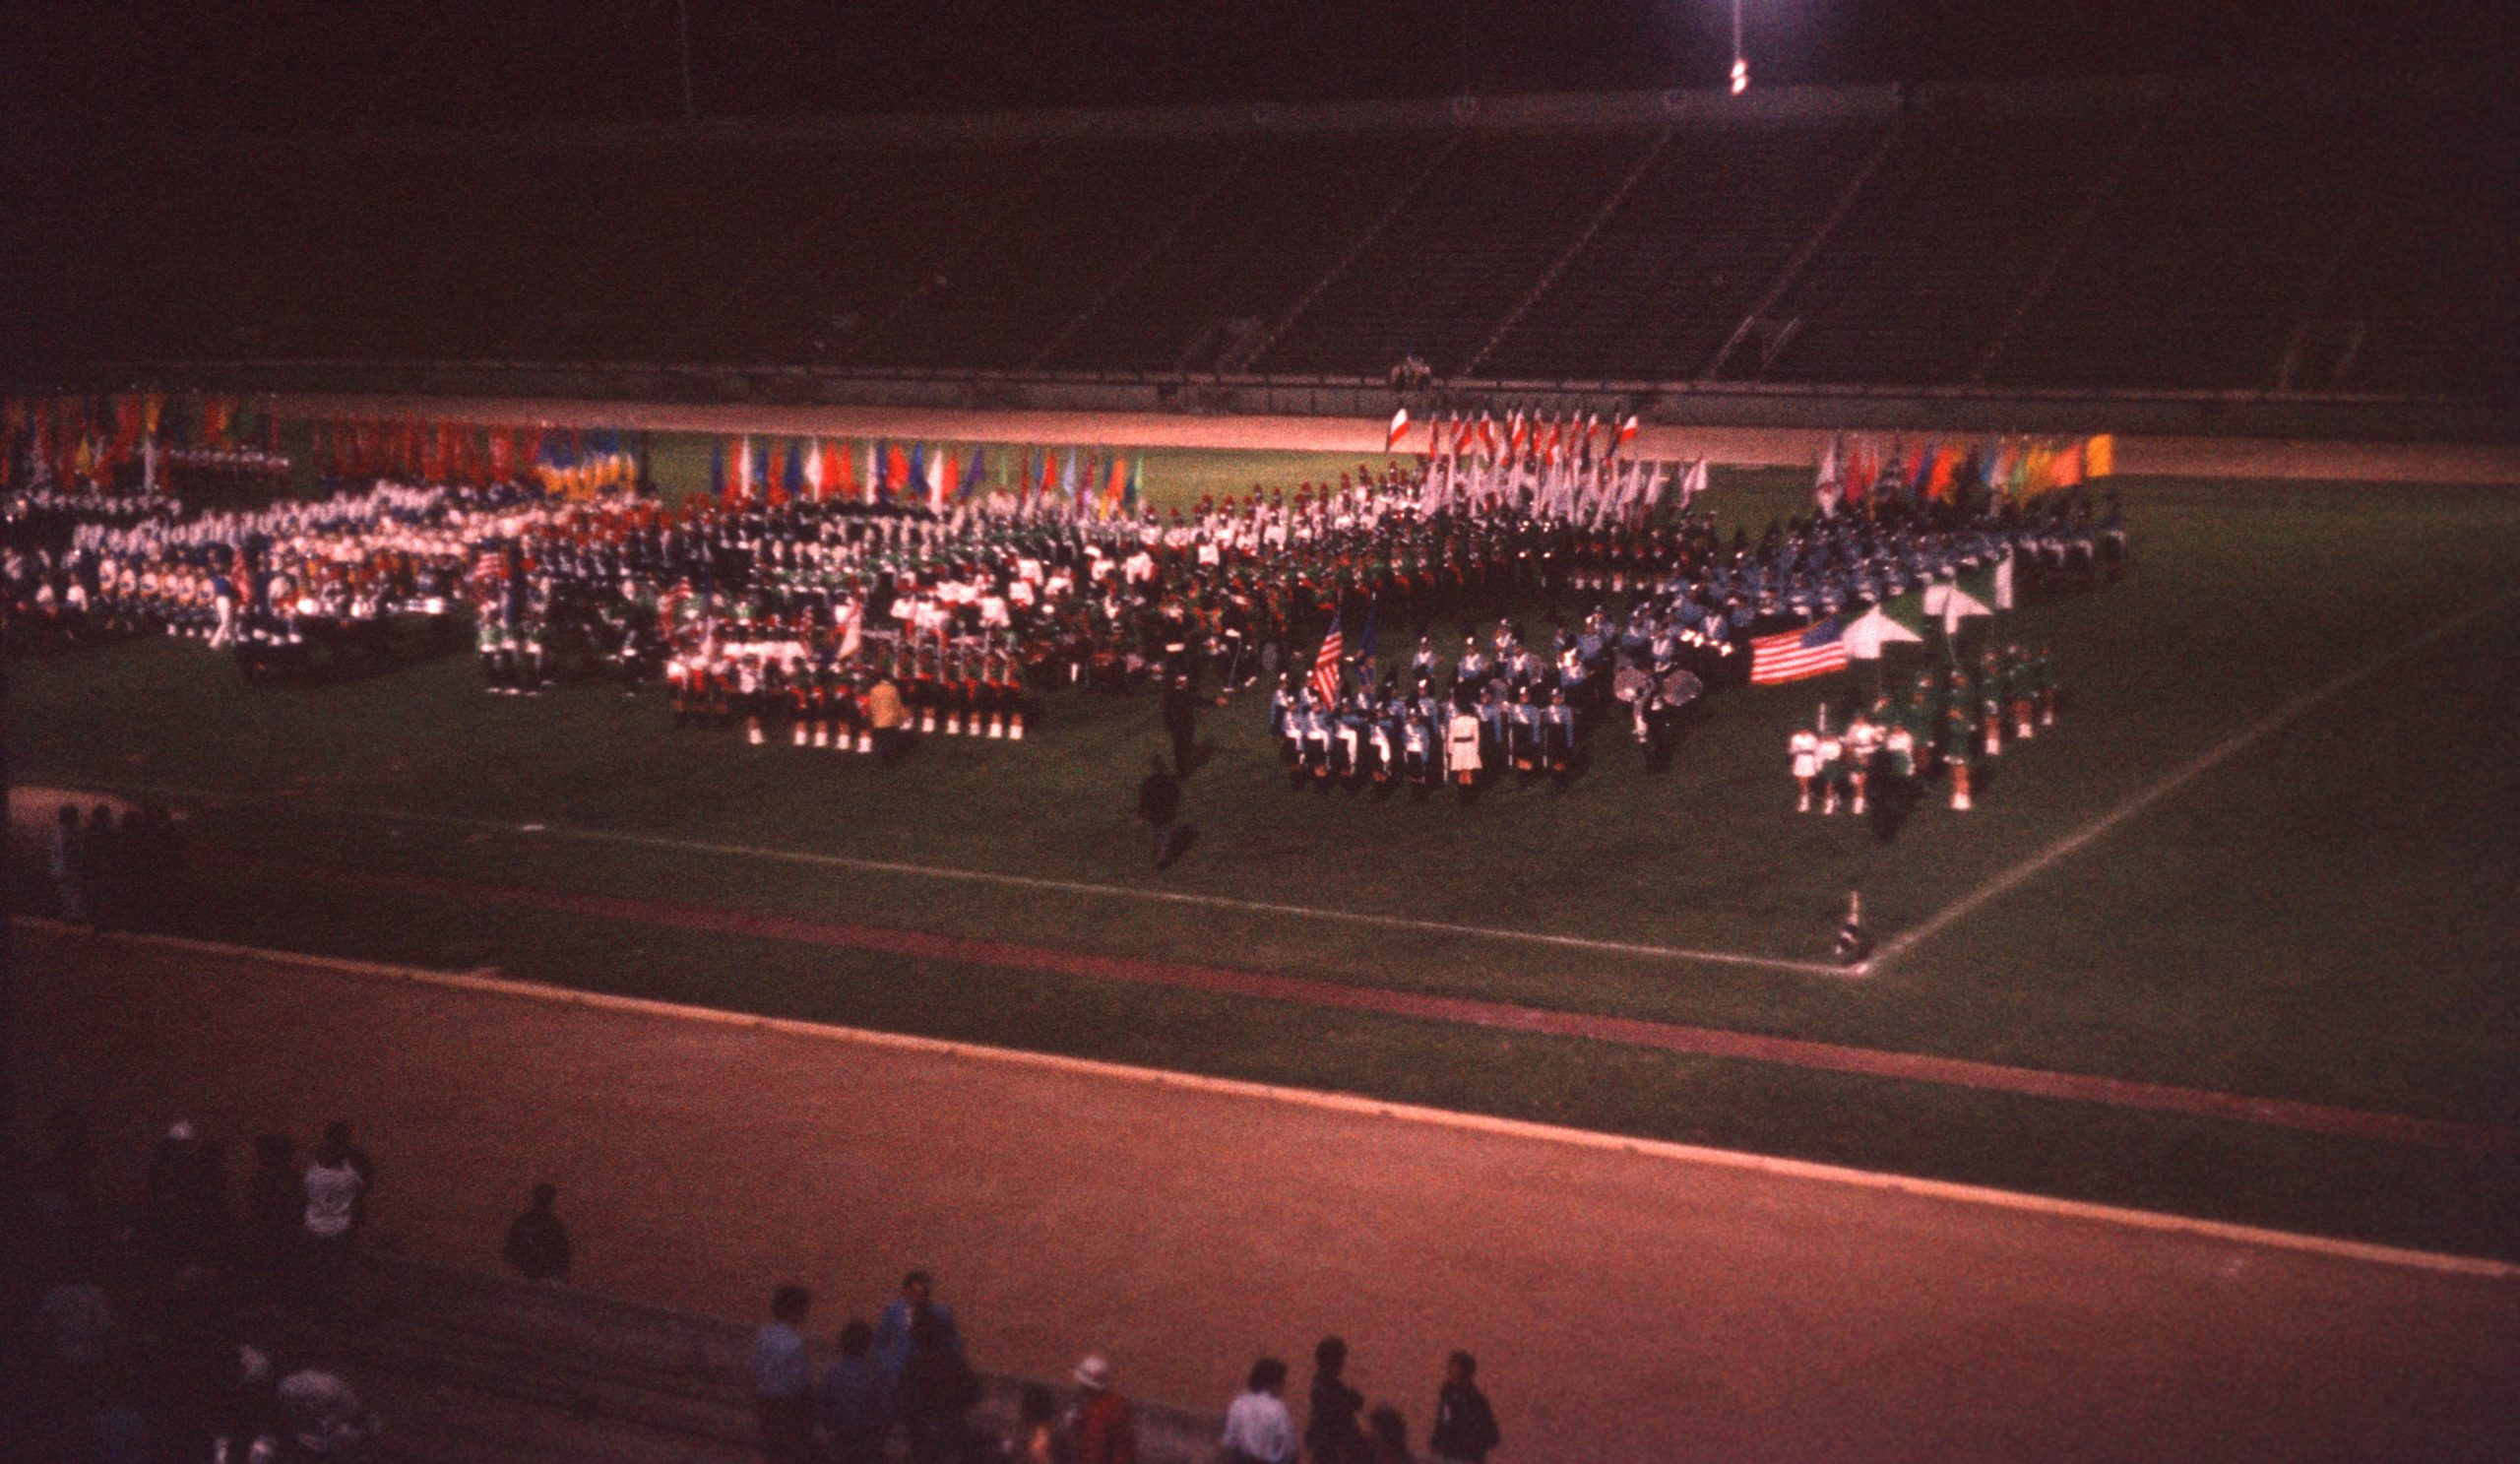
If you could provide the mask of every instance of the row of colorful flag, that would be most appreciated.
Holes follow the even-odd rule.
[[[637,486],[643,476],[637,434],[609,428],[489,427],[442,421],[341,420],[311,424],[313,459],[328,477],[357,478],[383,477],[467,484],[534,480],[553,492],[580,497]]]
[[[7,399],[0,407],[0,485],[16,488],[41,484],[101,486],[115,481],[128,469],[143,470],[148,486],[154,487],[158,455],[166,452],[258,450],[275,455],[279,450],[278,418],[269,399],[222,396],[170,396],[160,393],[129,393]]]
[[[723,440],[712,447],[711,492],[729,505],[816,501],[857,502],[925,508],[939,515],[993,495],[1008,500],[1004,507],[1016,512],[1054,511],[1063,515],[1104,518],[1134,514],[1144,503],[1144,458],[1055,449],[991,449],[978,445],[741,437]]]
[[[1894,440],[1885,452],[1870,438],[1840,436],[1827,442],[1815,474],[1814,502],[1822,516],[1834,514],[1842,504],[1858,508],[1876,495],[1901,495],[1917,501],[1951,502],[1965,493],[2019,503],[2113,475],[2114,436],[2101,434],[2079,438],[2003,438],[1972,444],[1925,440],[1911,459],[1904,444]]]
[[[1606,422],[1597,412],[1584,416],[1529,414],[1516,409],[1500,418],[1484,408],[1475,417],[1458,412],[1424,421],[1425,445],[1418,455],[1434,459],[1475,459],[1509,466],[1551,466],[1611,458],[1633,441],[1641,425],[1635,414]],[[1386,453],[1402,452],[1414,434],[1411,415],[1405,407],[1394,413],[1387,432]]]

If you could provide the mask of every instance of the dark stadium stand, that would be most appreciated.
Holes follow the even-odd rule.
[[[2168,120],[2137,147],[2133,163],[2064,261],[2055,281],[1985,374],[1991,382],[2057,387],[2214,389],[2261,386],[2273,369],[2294,317],[2300,281],[2316,267],[2363,184],[2362,158],[2349,128],[2305,128],[2302,119],[2199,118]]]
[[[960,379],[968,390],[1080,373],[1170,392],[1198,377],[1218,394],[1282,381],[1376,386],[1413,355],[1453,398],[1567,383],[1648,404],[1722,387],[1972,393],[2508,400],[2520,302],[2507,253],[2519,190],[2509,102],[2474,80],[2305,86],[2134,82],[2048,88],[1757,93],[1738,106],[1699,94],[1274,109],[346,139],[208,154],[179,146],[25,150],[10,162],[12,251],[30,307],[1,326],[17,358],[57,377],[86,363],[350,361],[803,369],[828,381]]]
[[[1965,120],[1912,122],[1900,135],[1825,246],[1780,295],[1769,314],[1796,327],[1762,374],[1763,379],[1819,382],[1881,379],[1927,384],[1962,383],[2000,326],[2002,313],[2029,285],[2105,167],[2122,128],[2059,125],[2028,133]]]
[[[1037,362],[1043,367],[1114,371],[1213,369],[1268,327],[1331,269],[1363,226],[1389,207],[1435,159],[1444,139],[1424,134],[1335,134],[1262,139],[1230,173],[1219,193],[1185,222],[1164,250],[1129,277],[1093,316]]]
[[[1566,246],[1652,142],[1651,137],[1625,133],[1478,137],[1466,140],[1434,172],[1400,215],[1365,243],[1347,270],[1304,310],[1254,364],[1259,369],[1375,374],[1413,352],[1446,373],[1456,369]]]
[[[1889,130],[1886,122],[1678,135],[1566,272],[1486,356],[1485,369],[1506,378],[1545,377],[1564,360],[1598,362],[1595,375],[1610,379],[1687,379],[1701,374],[1776,275],[1808,238]]]

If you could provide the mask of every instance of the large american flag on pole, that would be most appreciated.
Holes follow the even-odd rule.
[[[1772,684],[1801,679],[1845,668],[1849,661],[1839,618],[1832,616],[1806,628],[1756,638],[1751,643],[1753,655],[1750,675],[1752,684]]]
[[[1310,678],[1310,685],[1320,700],[1326,703],[1335,703],[1338,699],[1342,684],[1344,638],[1341,622],[1334,620],[1319,650]]]

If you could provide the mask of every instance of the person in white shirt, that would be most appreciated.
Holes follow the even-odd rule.
[[[382,1430],[357,1396],[338,1374],[310,1365],[284,1377],[277,1386],[276,1397],[299,1452],[308,1458],[357,1457]]]
[[[329,1126],[313,1162],[302,1175],[303,1223],[308,1239],[318,1302],[329,1314],[343,1303],[350,1252],[359,1227],[365,1216],[364,1200],[373,1175],[365,1155],[351,1144],[347,1124],[337,1121]]]
[[[1281,1396],[1289,1372],[1286,1364],[1272,1357],[1258,1360],[1250,1370],[1246,1390],[1229,1404],[1221,1444],[1225,1458],[1236,1464],[1289,1464],[1295,1456],[1297,1436],[1291,1414]]]

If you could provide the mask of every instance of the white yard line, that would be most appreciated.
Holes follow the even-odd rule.
[[[2507,596],[2483,604],[2296,698],[2110,810],[2105,814],[2043,849],[2030,859],[1999,873],[1922,923],[1885,941],[1865,966],[1866,973],[1875,973],[1978,909],[2022,885],[2318,705],[2412,655],[2510,605],[2515,597]]]
[[[746,845],[690,840],[621,831],[529,822],[515,822],[348,805],[298,803],[294,805],[360,817],[713,857],[750,859],[903,877],[1044,891],[1058,894],[1151,902],[1385,929],[1457,936],[1662,960],[1713,964],[1844,980],[1859,977],[1862,970],[1818,962],[1398,917],[1177,891],[1093,883]],[[129,788],[119,790],[168,798],[239,801],[229,796],[196,790]]]

